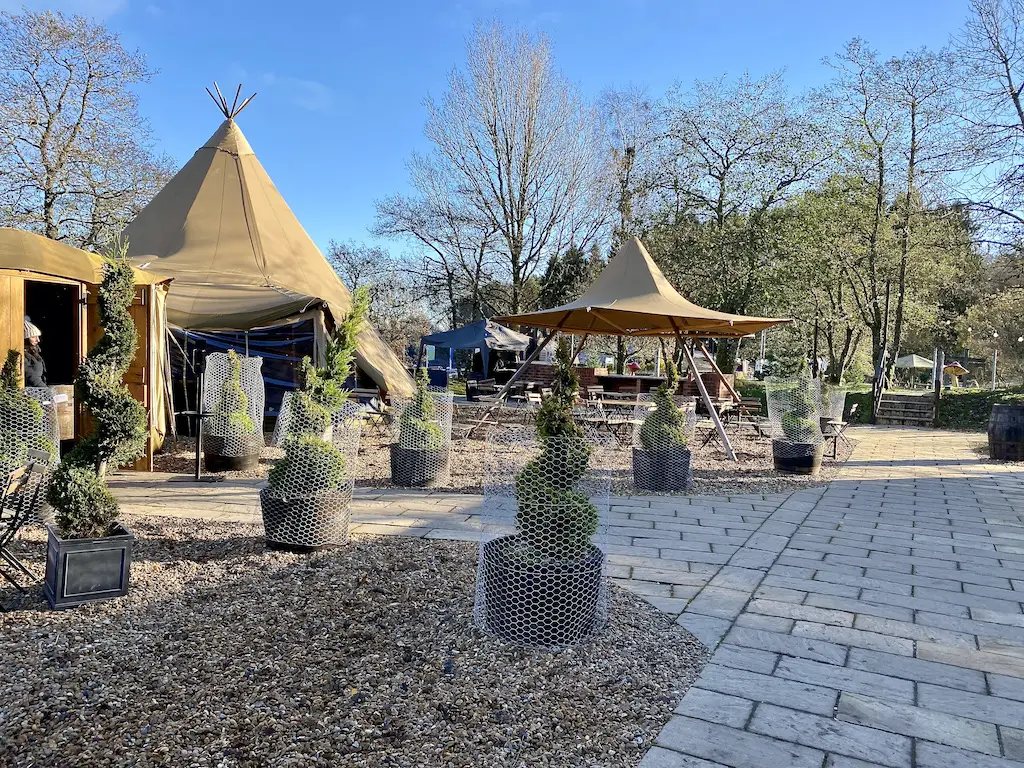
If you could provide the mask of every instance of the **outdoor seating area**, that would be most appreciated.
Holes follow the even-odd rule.
[[[889,4],[884,11],[743,2],[723,10],[678,3],[320,3],[315,9],[254,2],[238,8],[77,0],[0,8],[0,768],[1024,768],[1024,0]],[[194,88],[195,73],[227,68],[252,82]],[[211,32],[238,29],[218,47]]]

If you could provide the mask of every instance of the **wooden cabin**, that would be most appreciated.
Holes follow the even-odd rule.
[[[77,438],[88,432],[91,427],[85,407],[74,403],[73,381],[79,366],[91,347],[102,336],[97,307],[98,286],[103,276],[103,261],[98,256],[36,234],[16,229],[0,228],[0,361],[10,348],[24,354],[24,318],[27,314],[42,332],[41,347],[47,370],[47,384],[71,399],[62,406],[62,438]],[[135,469],[152,471],[153,454],[162,444],[168,421],[164,374],[165,346],[165,305],[170,280],[135,268],[136,296],[131,309],[138,335],[138,351],[124,379],[132,395],[146,407],[149,420],[149,435],[145,456],[136,463]],[[72,422],[68,435],[63,422]]]

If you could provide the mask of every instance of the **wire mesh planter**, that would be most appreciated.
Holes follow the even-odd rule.
[[[453,404],[454,393],[444,388],[421,386],[412,397],[392,397],[392,410],[390,460],[392,481],[394,485],[404,487],[435,487],[450,484],[450,458],[452,438]]]
[[[212,472],[244,470],[257,466],[264,443],[262,428],[264,409],[264,384],[261,371],[263,361],[262,357],[242,357],[231,352],[208,354],[203,384],[203,412],[211,414],[204,422],[203,447],[205,468]]]
[[[60,459],[60,429],[54,394],[50,388],[28,387],[0,396],[4,399],[0,403],[0,479],[5,479],[10,472],[24,465],[30,460],[41,460],[44,453],[47,457],[46,462],[49,469],[55,468]],[[46,486],[50,477],[49,471],[39,475],[34,475],[32,485],[23,491],[35,499],[31,513],[34,518],[42,524],[52,520],[53,512],[46,500]],[[43,487],[36,493],[36,486],[41,483]]]
[[[793,474],[816,474],[820,469],[823,455],[824,441],[820,424],[823,412],[819,382],[804,378],[786,380],[766,380],[766,399],[772,439],[774,467],[778,471]]]
[[[821,398],[822,410],[821,416],[822,422],[835,421],[842,422],[845,409],[847,391],[837,386],[830,386],[826,385],[823,389]]]
[[[280,414],[285,420],[285,430],[279,438],[287,454],[271,470],[267,486],[259,492],[266,541],[269,548],[300,552],[311,552],[344,545],[349,539],[351,508],[361,429],[361,416],[358,405],[350,401],[334,413],[312,402],[301,393],[289,393]],[[276,434],[282,427],[280,417]]]
[[[549,649],[578,645],[597,635],[607,625],[608,595],[604,573],[611,474],[601,466],[604,453],[612,446],[610,437],[558,437],[540,441],[533,430],[520,427],[495,427],[490,431],[486,447],[484,528],[479,552],[474,613],[475,623],[480,630],[525,647]]]
[[[666,493],[687,492],[693,483],[691,446],[693,442],[697,420],[695,397],[674,397],[656,390],[651,399],[637,403],[633,413],[632,458],[634,487],[638,490]]]

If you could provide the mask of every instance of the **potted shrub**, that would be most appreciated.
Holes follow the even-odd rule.
[[[543,404],[536,417],[536,433],[541,446],[538,454],[515,475],[515,532],[482,543],[478,577],[477,623],[485,630],[516,643],[538,647],[562,647],[578,643],[600,630],[604,622],[602,573],[605,554],[591,541],[599,526],[599,511],[585,491],[584,477],[588,473],[591,449],[582,429],[572,418],[578,384],[568,346],[563,340],[557,349],[553,393]]]
[[[347,541],[353,485],[352,468],[358,452],[359,421],[346,418],[344,412],[349,393],[344,388],[345,381],[353,372],[357,339],[368,310],[368,293],[364,290],[356,290],[349,314],[336,327],[327,342],[324,366],[317,368],[307,358],[303,360],[303,387],[290,397],[290,413],[283,441],[285,456],[271,468],[267,485],[259,493],[267,544],[268,548],[302,552],[310,552],[341,545]]]
[[[397,421],[397,441],[390,445],[390,458],[392,481],[395,485],[405,487],[429,487],[437,485],[447,476],[450,450],[450,434],[440,425],[446,421],[450,427],[450,420],[439,419],[436,396],[428,390],[428,376],[425,368],[420,368],[416,377],[416,389],[412,398],[402,406]]]
[[[645,414],[637,432],[632,451],[634,485],[637,489],[659,492],[685,492],[692,486],[691,452],[688,447],[687,426],[687,414],[675,405],[672,396],[677,381],[676,370],[671,360],[666,360],[667,380],[656,389],[653,397],[654,407]]]
[[[773,434],[773,459],[776,470],[787,473],[800,474],[816,474],[820,469],[823,455],[824,443],[820,426],[819,410],[811,389],[814,385],[809,379],[801,378],[791,382],[771,384],[766,387],[766,395]]]
[[[29,449],[47,453],[52,459],[56,458],[58,448],[45,429],[45,416],[42,405],[20,386],[20,353],[10,349],[0,372],[0,478],[26,463]]]
[[[227,374],[220,386],[213,412],[204,425],[203,448],[205,469],[212,472],[231,471],[252,469],[258,465],[263,446],[262,425],[258,429],[249,413],[249,400],[242,385],[242,360],[233,349],[227,353]]]
[[[105,471],[134,461],[145,452],[147,421],[145,408],[133,398],[122,380],[137,349],[136,331],[129,309],[135,295],[134,276],[122,245],[118,252],[106,254],[104,277],[98,292],[99,317],[104,333],[80,366],[76,379],[79,400],[89,409],[95,422],[93,433],[79,441],[53,472],[46,496],[55,513],[56,525],[49,525],[44,592],[52,608],[62,608],[120,596],[128,591],[133,536],[117,519],[118,505],[105,483]]]

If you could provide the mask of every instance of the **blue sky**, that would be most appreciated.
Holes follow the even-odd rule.
[[[608,86],[644,84],[657,96],[673,84],[749,71],[756,76],[781,68],[795,92],[822,84],[829,77],[821,58],[839,50],[850,37],[861,36],[887,57],[922,46],[940,47],[959,29],[967,13],[967,0],[861,0],[857,3],[797,0],[715,2],[684,0],[402,0],[398,2],[333,0],[206,0],[29,0],[28,6],[77,12],[99,18],[121,34],[125,43],[146,53],[157,76],[140,91],[142,113],[151,121],[159,147],[182,165],[219,125],[218,112],[203,89],[215,80],[233,95],[237,83],[259,94],[238,122],[279,189],[317,243],[324,247],[331,238],[368,240],[375,199],[407,189],[406,159],[414,148],[425,149],[423,97],[443,94],[447,72],[464,60],[464,40],[476,20],[496,19],[546,33],[553,41],[557,64],[589,99]],[[24,0],[0,0],[0,8],[19,9]]]

